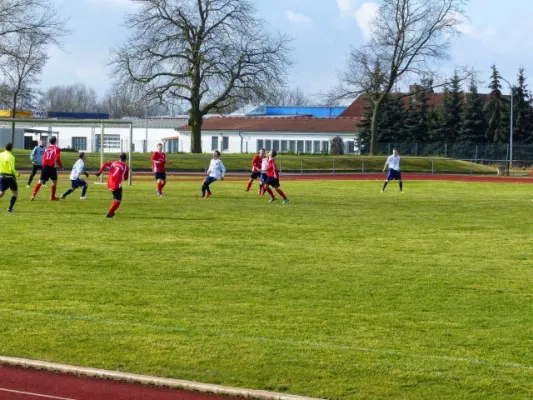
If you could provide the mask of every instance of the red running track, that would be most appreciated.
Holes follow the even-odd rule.
[[[16,368],[8,366],[0,365],[0,399],[5,400],[179,400],[243,400],[239,398],[206,394],[199,392],[190,392],[102,380],[27,369]]]

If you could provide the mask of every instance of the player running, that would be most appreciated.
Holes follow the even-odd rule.
[[[262,148],[255,156],[252,161],[252,170],[249,181],[245,190],[247,193],[250,189],[254,180],[260,177],[261,171],[261,167],[263,158],[265,158],[265,149]],[[260,184],[259,190],[261,190],[261,188],[262,184]]]
[[[18,196],[18,188],[16,178],[21,175],[16,171],[15,166],[15,158],[11,152],[13,147],[12,143],[7,143],[5,147],[5,151],[0,154],[0,198],[2,198],[7,190],[10,189],[12,193],[12,198],[11,196],[9,207],[7,211],[11,213],[15,212],[13,208]]]
[[[216,149],[213,153],[213,158],[207,171],[207,177],[203,180],[202,191],[202,198],[209,198],[212,194],[210,190],[210,184],[218,180],[224,180],[224,176],[226,171],[225,167],[223,163],[219,158],[221,153]]]
[[[260,179],[261,183],[260,188],[258,194],[260,195],[264,195],[266,186],[267,176],[268,158],[265,150],[265,154],[263,158],[262,157]]]
[[[162,190],[166,184],[166,176],[165,165],[172,163],[166,160],[166,155],[163,151],[163,144],[159,143],[157,146],[157,151],[154,151],[151,156],[152,168],[157,184],[156,194],[160,197],[164,197],[163,196]]]
[[[103,164],[100,169],[96,174],[98,178],[104,170],[109,169],[109,172],[107,185],[108,189],[112,191],[113,197],[113,202],[105,218],[110,218],[114,217],[116,211],[120,206],[122,199],[122,182],[129,178],[129,169],[125,162],[127,158],[126,153],[121,153],[118,161],[111,161]]]
[[[64,199],[78,188],[82,186],[82,192],[80,198],[81,200],[85,200],[87,198],[85,197],[88,187],[88,183],[79,177],[83,173],[88,179],[89,175],[87,172],[84,171],[85,152],[79,153],[79,158],[74,165],[71,172],[70,176],[71,184],[71,188],[61,195],[60,199]]]
[[[383,170],[385,172],[388,164],[389,168],[389,172],[387,177],[382,188],[381,193],[383,193],[388,185],[389,181],[394,180],[398,180],[399,184],[400,192],[403,193],[403,183],[400,168],[400,158],[399,153],[397,148],[393,148],[393,154],[387,158]]]
[[[268,192],[271,197],[269,203],[276,201],[276,199],[270,187],[272,186],[276,191],[283,199],[283,204],[289,203],[289,200],[284,193],[280,188],[279,177],[279,171],[275,162],[275,158],[277,154],[276,150],[271,150],[269,154],[268,161],[267,170],[267,177],[265,190]]]
[[[60,156],[61,149],[57,146],[56,147],[57,137],[51,137],[49,141],[50,145],[46,149],[43,156],[42,169],[39,182],[35,187],[31,198],[32,202],[34,200],[42,185],[43,185],[50,179],[52,180],[51,195],[51,200],[56,201],[60,199],[55,196],[57,187],[57,183],[58,177],[56,165],[63,169],[63,165]]]

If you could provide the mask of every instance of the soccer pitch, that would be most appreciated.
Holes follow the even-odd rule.
[[[88,200],[80,201],[78,190],[65,201],[49,202],[50,188],[42,188],[35,202],[29,202],[30,190],[21,186],[15,214],[1,213],[2,241],[0,276],[0,354],[100,368],[327,398],[359,399],[376,398],[462,398],[475,399],[530,398],[533,392],[533,307],[532,190],[530,185],[407,181],[401,195],[395,181],[380,195],[381,181],[282,181],[282,187],[290,199],[289,205],[270,204],[253,189],[244,194],[245,180],[217,182],[212,185],[213,197],[199,200],[201,176],[194,182],[183,180],[169,181],[163,199],[157,198],[153,181],[138,181],[124,188],[124,201],[113,219],[104,218],[112,198],[104,185],[89,185]],[[58,195],[68,188],[67,180],[59,182]],[[6,198],[0,200],[2,211],[8,207]]]

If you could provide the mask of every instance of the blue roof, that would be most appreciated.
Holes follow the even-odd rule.
[[[246,114],[249,116],[298,116],[302,115],[311,116],[317,118],[334,118],[339,116],[347,107],[291,107],[269,106],[261,106]]]

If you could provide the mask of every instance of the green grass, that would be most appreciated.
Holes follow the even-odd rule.
[[[282,171],[296,173],[311,173],[315,172],[322,173],[353,173],[382,171],[387,156],[357,156],[351,155],[337,156],[305,155],[298,156],[294,155],[281,155],[277,157],[278,165]],[[422,172],[427,173],[433,171],[440,173],[460,173],[495,174],[495,168],[480,164],[437,157],[402,157],[402,170],[408,172]],[[209,165],[211,154],[168,154],[166,158],[174,163],[168,166],[168,171],[191,172],[204,172]],[[225,154],[222,158],[229,172],[248,172],[251,167],[252,154]],[[134,153],[132,163],[133,169],[147,171],[151,169],[150,154]],[[16,165],[18,169],[23,170],[31,169],[30,152],[23,150],[17,150],[13,153],[16,157]],[[87,153],[86,168],[92,170],[97,170],[100,165],[100,153]],[[61,157],[67,169],[71,167],[77,159],[77,153],[63,151]],[[105,161],[117,159],[119,154],[105,153],[104,157]]]
[[[102,185],[91,185],[85,202],[75,192],[66,202],[48,202],[49,188],[43,188],[35,202],[29,202],[29,189],[22,188],[16,215],[0,214],[3,237],[0,273],[0,354],[219,384],[321,397],[349,399],[387,398],[432,399],[530,399],[533,392],[533,281],[531,235],[532,190],[529,185],[406,181],[403,196],[394,182],[380,195],[381,182],[285,181],[283,186],[292,201],[288,205],[268,204],[266,198],[243,192],[244,182],[214,182],[212,199],[198,200],[200,178],[197,182],[170,181],[163,199],[155,198],[154,182],[140,182],[124,189],[124,203],[112,221],[104,218],[112,199]],[[60,192],[68,183],[60,182]]]

